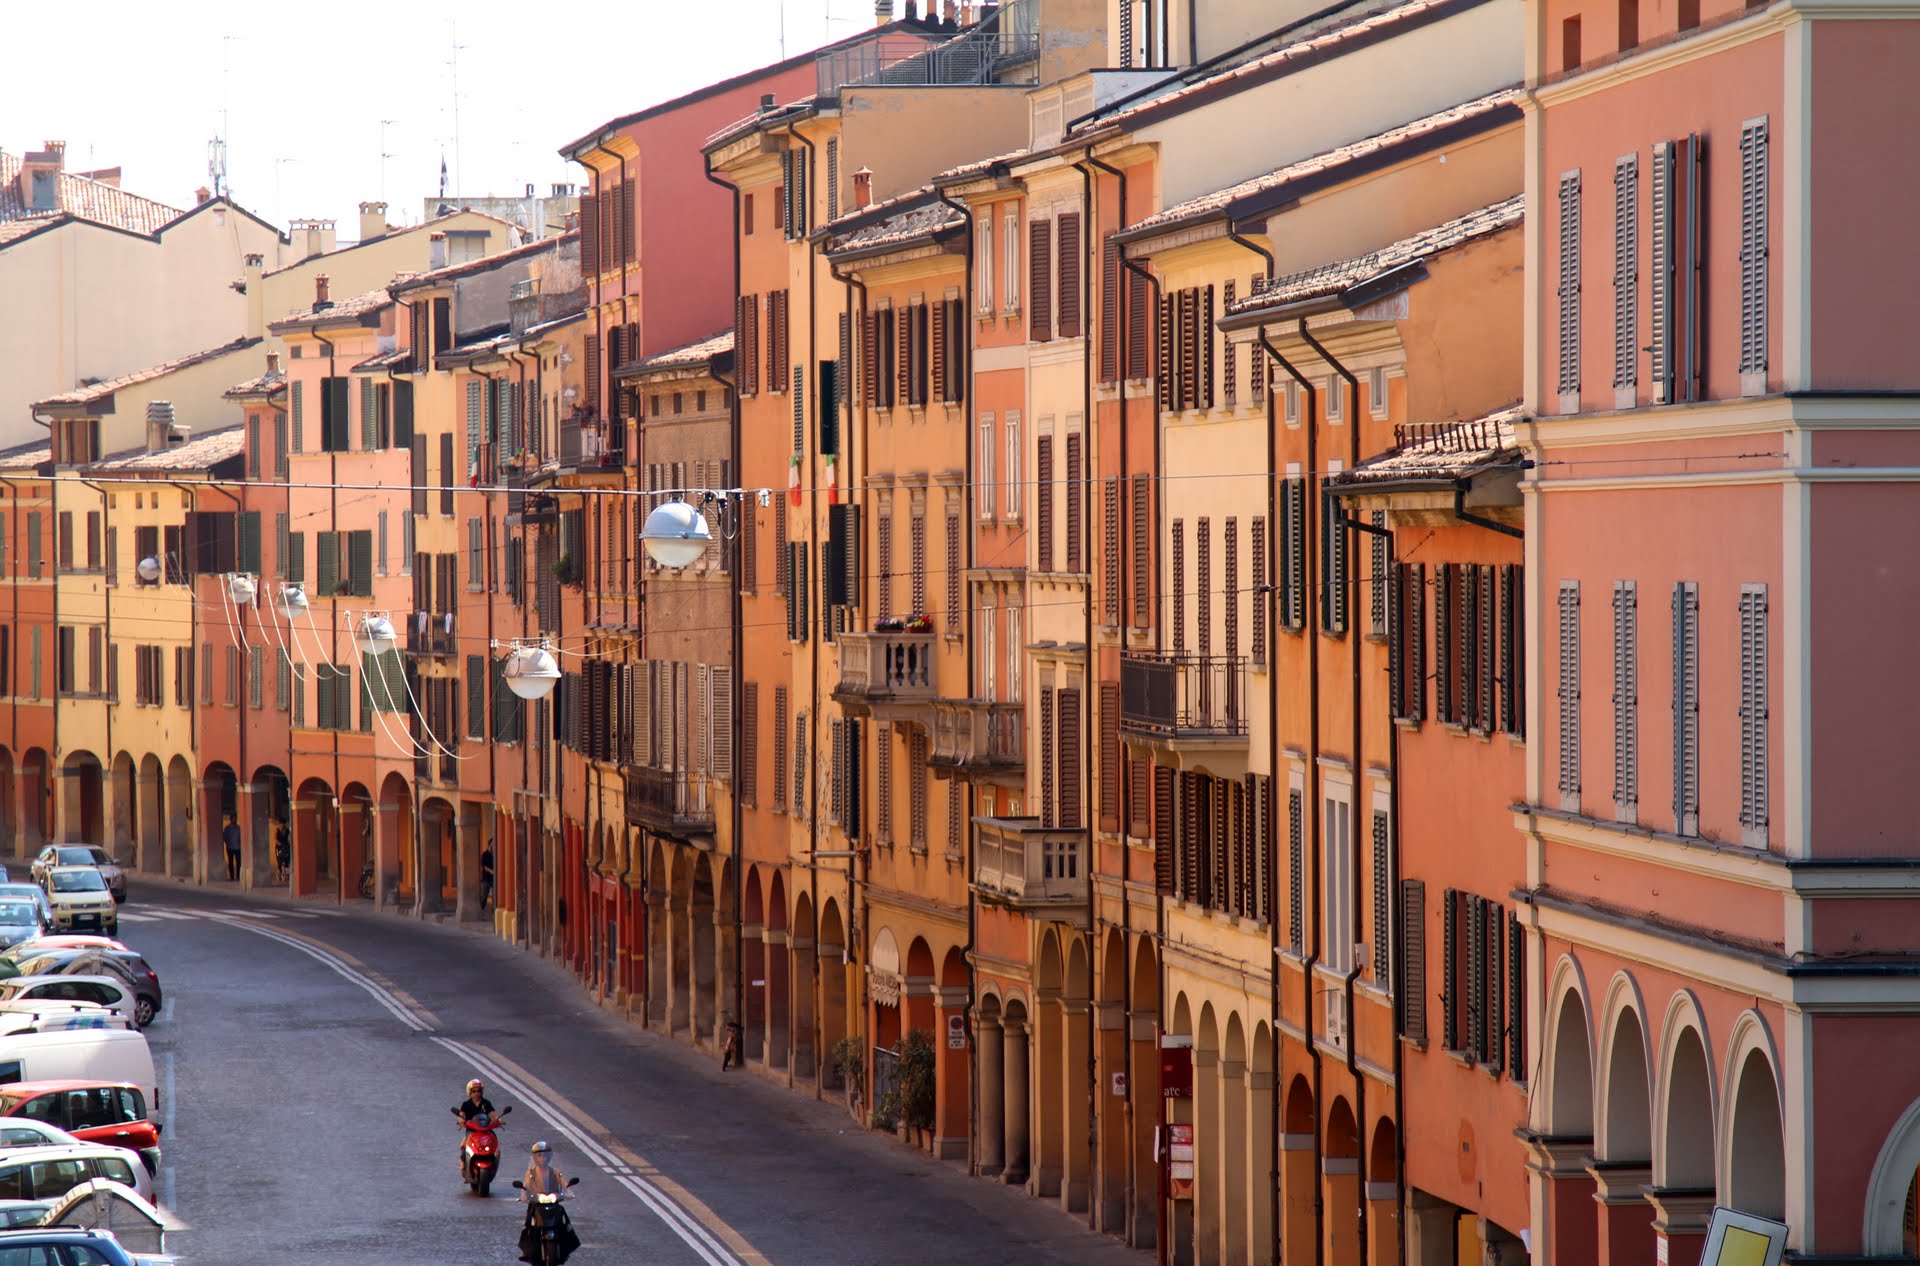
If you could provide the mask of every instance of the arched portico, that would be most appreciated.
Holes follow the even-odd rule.
[[[309,778],[301,784],[293,804],[294,827],[292,837],[291,891],[296,897],[330,890],[326,881],[332,870],[337,868],[334,858],[337,848],[338,816],[334,793],[330,785],[320,778]]]
[[[104,798],[104,772],[100,759],[88,750],[69,751],[61,765],[59,828],[62,843],[104,844],[106,835],[102,814]]]
[[[168,762],[166,772],[166,796],[167,818],[166,841],[166,873],[177,878],[192,878],[194,859],[192,821],[194,813],[193,776],[191,768],[184,756],[176,755]]]
[[[279,766],[267,764],[256,767],[250,780],[252,791],[247,809],[250,820],[246,825],[254,886],[262,887],[290,883],[290,877],[279,873],[276,852],[281,832],[286,831],[290,856],[292,825],[292,800],[290,782],[285,772]]]
[[[405,777],[397,771],[391,771],[381,780],[375,828],[376,905],[383,909],[410,900],[414,893],[413,813],[410,789]]]
[[[51,767],[47,752],[42,747],[28,748],[22,757],[19,772],[19,842],[22,856],[31,856],[49,841],[51,801]]]
[[[164,871],[166,853],[167,787],[163,766],[157,755],[150,753],[141,758],[136,784],[137,836],[136,853],[138,869],[150,871]]]
[[[455,806],[446,798],[436,795],[424,799],[420,806],[415,868],[416,879],[415,910],[422,914],[443,912],[447,909],[452,896],[449,886],[457,813]]]
[[[113,759],[108,775],[108,793],[109,815],[107,846],[122,867],[132,867],[136,864],[135,848],[138,808],[137,776],[135,763],[129,752],[121,751]],[[0,774],[0,786],[4,786],[4,774]]]

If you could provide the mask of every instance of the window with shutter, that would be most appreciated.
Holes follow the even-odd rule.
[[[1151,625],[1151,597],[1150,514],[1151,481],[1148,475],[1134,475],[1132,479],[1130,510],[1132,521],[1131,563],[1132,619],[1134,627],[1144,629]]]
[[[1479,940],[1480,993],[1483,1000],[1483,1031],[1480,1036],[1479,1057],[1496,1076],[1504,1069],[1506,1050],[1506,1023],[1504,954],[1506,931],[1504,911],[1498,904],[1482,901],[1481,906],[1482,923]]]
[[[932,399],[944,402],[951,398],[948,384],[947,306],[944,302],[931,305],[931,335],[929,340],[931,359]]]
[[[1057,819],[1062,829],[1079,829],[1083,826],[1082,769],[1081,690],[1076,687],[1062,688],[1057,694],[1060,774],[1059,779],[1060,798]]]
[[[1616,407],[1633,407],[1633,388],[1637,382],[1638,334],[1638,250],[1639,158],[1637,153],[1617,158],[1614,169],[1614,364],[1613,384],[1617,391]]]
[[[1457,632],[1457,607],[1460,591],[1455,576],[1459,565],[1443,563],[1436,565],[1434,581],[1434,673],[1435,717],[1443,724],[1458,724],[1460,705],[1457,686],[1457,667],[1459,660]]]
[[[1111,383],[1119,376],[1120,360],[1119,348],[1122,280],[1119,245],[1109,233],[1103,243],[1102,252],[1099,373],[1101,383]]]
[[[1675,264],[1675,143],[1662,141],[1653,145],[1649,175],[1649,206],[1650,233],[1648,279],[1649,367],[1654,403],[1669,403],[1675,398],[1674,322],[1676,291]]]
[[[928,783],[928,739],[925,729],[913,728],[908,735],[910,797],[909,846],[912,851],[924,853],[927,849]]]
[[[1220,364],[1221,380],[1221,394],[1223,403],[1230,407],[1238,403],[1238,350],[1229,343],[1224,349]],[[1223,309],[1230,310],[1236,299],[1236,281],[1230,280],[1223,283],[1221,304]]]
[[[1525,658],[1524,647],[1525,623],[1523,575],[1521,566],[1509,564],[1499,568],[1499,678],[1502,689],[1500,729],[1518,737],[1525,734]]]
[[[1082,271],[1081,218],[1079,212],[1063,212],[1058,217],[1057,321],[1059,335],[1063,338],[1079,337],[1082,333],[1081,279]]]
[[[1743,122],[1740,135],[1740,368],[1743,392],[1764,391],[1768,357],[1769,167],[1768,119],[1763,117]]]
[[[1290,788],[1288,800],[1289,898],[1289,947],[1295,955],[1302,955],[1306,948],[1304,899],[1305,893],[1303,821],[1303,788],[1297,785]]]
[[[1473,613],[1474,701],[1473,728],[1479,733],[1490,733],[1496,726],[1494,703],[1497,670],[1496,603],[1495,567],[1482,564],[1471,569],[1475,590]]]
[[[1086,574],[1087,568],[1084,552],[1084,512],[1086,487],[1083,434],[1071,430],[1066,436],[1065,507],[1065,543],[1066,571],[1076,575]]]
[[[1178,342],[1176,332],[1177,295],[1163,294],[1159,301],[1159,315],[1154,346],[1154,374],[1156,386],[1156,402],[1162,412],[1172,411],[1177,407],[1178,393]]]
[[[1613,589],[1613,635],[1614,797],[1616,819],[1625,822],[1637,821],[1638,779],[1638,714],[1637,587],[1634,581],[1615,581]]]
[[[1766,585],[1742,585],[1738,609],[1740,660],[1739,703],[1740,731],[1740,819],[1749,845],[1765,847],[1770,814],[1769,725],[1770,712],[1768,594]]]
[[[1120,689],[1118,681],[1102,681],[1099,686],[1099,826],[1102,831],[1114,832],[1120,829],[1119,815],[1120,799],[1120,763],[1123,758],[1119,735]]]
[[[485,656],[469,655],[466,660],[467,728],[467,738],[485,739],[487,664]]]
[[[1561,581],[1558,594],[1559,637],[1557,686],[1559,745],[1558,788],[1564,809],[1578,813],[1580,792],[1580,598],[1578,581]]]
[[[1347,632],[1349,617],[1348,568],[1348,530],[1344,523],[1340,499],[1329,490],[1322,494],[1321,513],[1321,620],[1322,632],[1341,637]],[[1339,463],[1330,463],[1330,469],[1336,473],[1340,468]]]
[[[1049,434],[1041,434],[1036,441],[1036,495],[1034,525],[1036,568],[1042,572],[1054,571],[1054,499],[1056,491],[1053,472],[1053,437]]]
[[[1040,692],[1039,745],[1040,802],[1039,807],[1041,829],[1052,829],[1056,826],[1055,771],[1054,759],[1057,716],[1054,701],[1055,690],[1051,685],[1043,685]]]
[[[1672,683],[1671,702],[1673,718],[1673,803],[1676,835],[1691,836],[1699,834],[1699,682],[1698,585],[1693,582],[1676,582],[1672,596]]]
[[[1392,582],[1389,565],[1389,539],[1382,534],[1386,529],[1386,512],[1372,511],[1369,522],[1377,531],[1369,533],[1369,635],[1383,639],[1387,634],[1387,615],[1389,590]]]
[[[1389,817],[1385,811],[1374,810],[1371,821],[1372,925],[1371,975],[1374,981],[1384,989],[1391,991],[1393,982],[1392,965],[1393,923],[1395,913],[1393,908]]]
[[[1161,894],[1173,895],[1176,884],[1176,869],[1174,811],[1174,770],[1168,766],[1155,764],[1152,768],[1152,791],[1153,795],[1152,828],[1155,847],[1156,888]]]
[[[1306,481],[1295,464],[1289,464],[1287,476],[1283,484],[1283,506],[1280,602],[1282,626],[1298,632],[1305,627],[1307,574]]]
[[[1237,518],[1229,517],[1225,521],[1223,535],[1223,614],[1224,652],[1229,660],[1237,662],[1239,654],[1239,539]],[[1230,708],[1237,706],[1237,697],[1230,694],[1227,702]]]
[[[1103,520],[1103,566],[1101,570],[1102,625],[1116,629],[1120,621],[1120,578],[1119,571],[1122,538],[1120,480],[1113,476],[1102,480]]]
[[[1169,579],[1171,612],[1170,619],[1171,649],[1178,655],[1186,650],[1186,596],[1187,590],[1185,574],[1185,520],[1175,518],[1170,526],[1170,570]]]
[[[291,453],[298,454],[304,452],[304,383],[297,380],[290,384],[289,392],[292,426]]]
[[[1505,930],[1507,943],[1506,964],[1506,1017],[1507,1061],[1511,1077],[1518,1083],[1529,1079],[1526,1040],[1526,973],[1525,932],[1516,912],[1511,910],[1506,913]]]
[[[1253,596],[1251,608],[1250,655],[1254,665],[1267,664],[1268,618],[1272,597],[1269,591],[1267,520],[1263,515],[1251,519],[1249,539],[1251,574],[1249,578]]]
[[[1051,289],[1052,277],[1052,220],[1034,218],[1028,222],[1029,336],[1032,342],[1046,342],[1052,340],[1054,328]]]
[[[1559,230],[1558,322],[1558,389],[1562,412],[1577,412],[1580,387],[1581,174],[1576,170],[1561,175],[1558,188]]]
[[[1006,462],[1004,486],[1003,511],[1009,521],[1017,521],[1022,513],[1022,503],[1026,492],[1022,479],[1022,460],[1024,453],[1020,411],[1008,410],[1004,420],[1004,445]]]
[[[1441,1045],[1446,1050],[1460,1050],[1462,1045],[1461,1003],[1463,999],[1463,969],[1459,956],[1460,917],[1464,894],[1452,889],[1443,892],[1442,913],[1442,936],[1443,944]]]

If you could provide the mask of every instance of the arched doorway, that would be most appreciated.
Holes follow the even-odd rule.
[[[1193,1067],[1191,1097],[1169,1097],[1165,1101],[1165,1119],[1168,1124],[1190,1127],[1193,1133],[1194,1157],[1192,1176],[1184,1193],[1173,1191],[1166,1210],[1168,1236],[1175,1266],[1193,1266],[1199,1201],[1204,1190],[1204,1159],[1200,1153],[1200,1118],[1203,1107],[1195,1022],[1187,995],[1178,992],[1173,998],[1171,1019],[1165,1031],[1170,1045],[1182,1039],[1190,1048]]]
[[[749,869],[744,881],[744,901],[741,924],[741,970],[743,982],[743,1015],[737,1018],[742,1027],[743,1053],[749,1058],[766,1063],[767,1052],[768,1012],[770,997],[767,946],[767,909],[763,889],[764,875],[758,866]]]
[[[1064,996],[1065,966],[1058,933],[1053,925],[1044,925],[1039,940],[1034,977],[1034,1004],[1031,1022],[1033,1128],[1031,1141],[1033,1165],[1029,1185],[1030,1194],[1042,1197],[1060,1197],[1064,1162],[1066,1062],[1062,1008]]]
[[[252,773],[251,820],[247,830],[255,886],[284,885],[290,883],[290,875],[282,873],[276,857],[284,832],[289,861],[291,857],[293,823],[290,784],[284,771],[273,765],[261,765]]]
[[[1657,1188],[1711,1190],[1715,1184],[1714,1093],[1705,1049],[1697,1026],[1688,1023],[1681,1031],[1672,1050],[1663,1099],[1659,1160],[1654,1179]]]
[[[1002,1016],[1002,1058],[1004,1097],[1003,1111],[1004,1155],[1002,1181],[1010,1185],[1025,1185],[1031,1168],[1030,1135],[1031,1112],[1030,1099],[1028,1012],[1022,999],[1008,998]]]
[[[692,909],[696,862],[690,851],[663,841],[672,875],[670,910],[671,914],[669,1032],[675,1034],[684,1032],[697,1041],[698,1036],[693,999],[695,973],[693,962],[698,931]]]
[[[1363,1247],[1360,1243],[1358,1133],[1356,1119],[1345,1097],[1335,1097],[1329,1110],[1324,1141],[1323,1170],[1325,1177],[1325,1247],[1323,1260],[1327,1266],[1360,1266]]]
[[[455,809],[448,800],[439,796],[432,796],[423,801],[420,807],[415,873],[417,877],[415,906],[421,913],[436,913],[446,910],[451,896],[449,884],[455,825]]]
[[[797,1080],[818,1078],[819,1062],[816,1052],[816,991],[819,979],[813,910],[810,895],[803,891],[797,895],[790,930],[790,973],[787,990],[792,1056],[792,1073]],[[823,1083],[839,1086],[838,1077],[830,1073]]]
[[[1062,1064],[1061,1081],[1063,1116],[1062,1152],[1063,1158],[1062,1204],[1068,1210],[1078,1212],[1088,1209],[1093,1180],[1087,1081],[1092,1053],[1092,980],[1087,938],[1077,933],[1063,934],[1065,967],[1060,1003]]]
[[[52,791],[50,763],[45,749],[36,747],[28,750],[21,760],[21,793],[25,801],[20,805],[21,839],[24,854],[30,856],[49,842],[49,814]]]
[[[109,773],[110,839],[108,846],[116,861],[124,867],[133,867],[136,863],[135,847],[138,802],[135,765],[130,754],[124,751],[115,756]]]
[[[150,752],[141,759],[137,781],[138,835],[136,853],[138,869],[152,871],[163,871],[166,854],[167,792],[163,767],[158,757]]]
[[[344,899],[359,899],[361,895],[361,880],[364,866],[373,861],[376,845],[376,815],[374,801],[368,788],[360,782],[349,782],[342,790],[339,802],[340,865],[337,871],[340,895]]]
[[[647,846],[647,950],[648,985],[646,992],[646,1022],[651,1027],[671,1031],[672,975],[672,942],[671,909],[672,878],[667,844],[650,837]]]
[[[336,870],[338,823],[337,807],[332,789],[323,779],[310,778],[300,785],[294,804],[294,824],[292,843],[291,890],[295,896],[312,895],[322,891],[332,891],[331,876]]]
[[[838,1043],[848,1035],[847,972],[848,958],[845,927],[837,901],[830,896],[821,906],[816,954],[818,967],[820,1058],[830,1059]],[[832,1080],[836,1086],[841,1084],[837,1072]]]
[[[0,828],[7,832],[5,840],[0,842],[0,855],[4,855],[18,839],[16,829],[20,823],[18,789],[14,757],[10,748],[0,746]]]
[[[1312,1262],[1320,1251],[1316,1241],[1315,1205],[1319,1195],[1320,1176],[1315,1173],[1314,1139],[1318,1121],[1314,1095],[1305,1076],[1296,1074],[1290,1081],[1283,1107],[1283,1132],[1281,1166],[1282,1222],[1280,1230],[1283,1262]]]
[[[201,832],[201,849],[195,864],[204,878],[225,880],[227,874],[224,833],[228,815],[238,815],[238,780],[232,768],[223,762],[213,762],[206,767],[201,782],[198,811],[205,828]]]
[[[411,903],[415,893],[411,794],[407,781],[401,773],[394,771],[387,774],[381,781],[376,827],[376,903],[380,908]]]
[[[166,777],[167,832],[166,836],[167,874],[180,878],[190,878],[193,873],[192,819],[194,811],[192,788],[193,778],[190,766],[184,756],[176,755],[168,763]]]
[[[1155,1036],[1161,1025],[1157,951],[1151,937],[1142,935],[1133,942],[1131,1000],[1128,1018],[1130,1032],[1141,1035],[1130,1039],[1128,1092],[1135,1122],[1158,1122],[1163,1110],[1160,1076],[1160,1057]],[[1155,1131],[1137,1128],[1130,1131],[1133,1149],[1129,1195],[1129,1244],[1138,1247],[1155,1244],[1159,1233],[1160,1205],[1158,1166],[1153,1152]]]
[[[103,843],[106,837],[102,816],[104,781],[102,764],[93,753],[86,751],[69,752],[62,765],[61,782],[60,830],[64,842],[96,844]]]
[[[1249,1260],[1248,1215],[1249,1193],[1248,1189],[1250,1117],[1247,1093],[1247,1056],[1245,1032],[1238,1013],[1229,1014],[1220,1049],[1219,1076],[1220,1112],[1218,1129],[1222,1146],[1221,1191],[1221,1260],[1228,1263]]]
[[[1761,1050],[1750,1049],[1741,1062],[1732,1099],[1724,1196],[1726,1204],[1737,1210],[1776,1220],[1786,1219],[1786,1174],[1783,1124],[1778,1089],[1771,1064]]]
[[[789,935],[784,877],[779,869],[768,870],[768,894],[766,901],[767,928],[764,934],[767,1008],[766,1058],[770,1067],[781,1069],[789,1067],[790,1020],[790,960],[788,950]]]

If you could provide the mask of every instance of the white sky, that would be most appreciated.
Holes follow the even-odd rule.
[[[580,179],[582,169],[557,157],[556,148],[610,119],[781,58],[782,10],[787,52],[794,55],[872,24],[872,0],[519,0],[471,0],[445,7],[408,0],[370,0],[330,6],[116,0],[39,5],[0,0],[0,44],[9,49],[0,78],[0,148],[19,155],[49,139],[65,139],[70,171],[121,166],[125,188],[184,209],[208,179],[208,142],[226,126],[229,188],[235,200],[283,227],[290,216],[336,218],[341,241],[357,237],[357,202],[385,198],[393,223],[418,223],[423,198],[437,194],[443,150],[453,194],[507,195]],[[458,96],[454,92],[454,9],[458,9]]]

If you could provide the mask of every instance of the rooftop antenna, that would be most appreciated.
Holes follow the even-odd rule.
[[[460,124],[460,100],[458,54],[465,47],[457,42],[457,20],[450,20],[451,59],[449,63],[452,73],[453,148],[454,152],[454,184],[459,186],[464,174],[461,161]]]
[[[395,155],[385,150],[385,139],[386,129],[398,121],[390,119],[380,119],[379,123],[380,131],[379,154],[380,166],[379,189],[379,196],[382,201],[386,201],[385,186],[386,161]]]
[[[209,183],[214,197],[221,197],[228,193],[227,138],[229,130],[230,72],[229,45],[240,37],[231,34],[221,35],[222,53],[222,96],[220,128],[216,136],[210,140],[208,150],[208,167]]]

